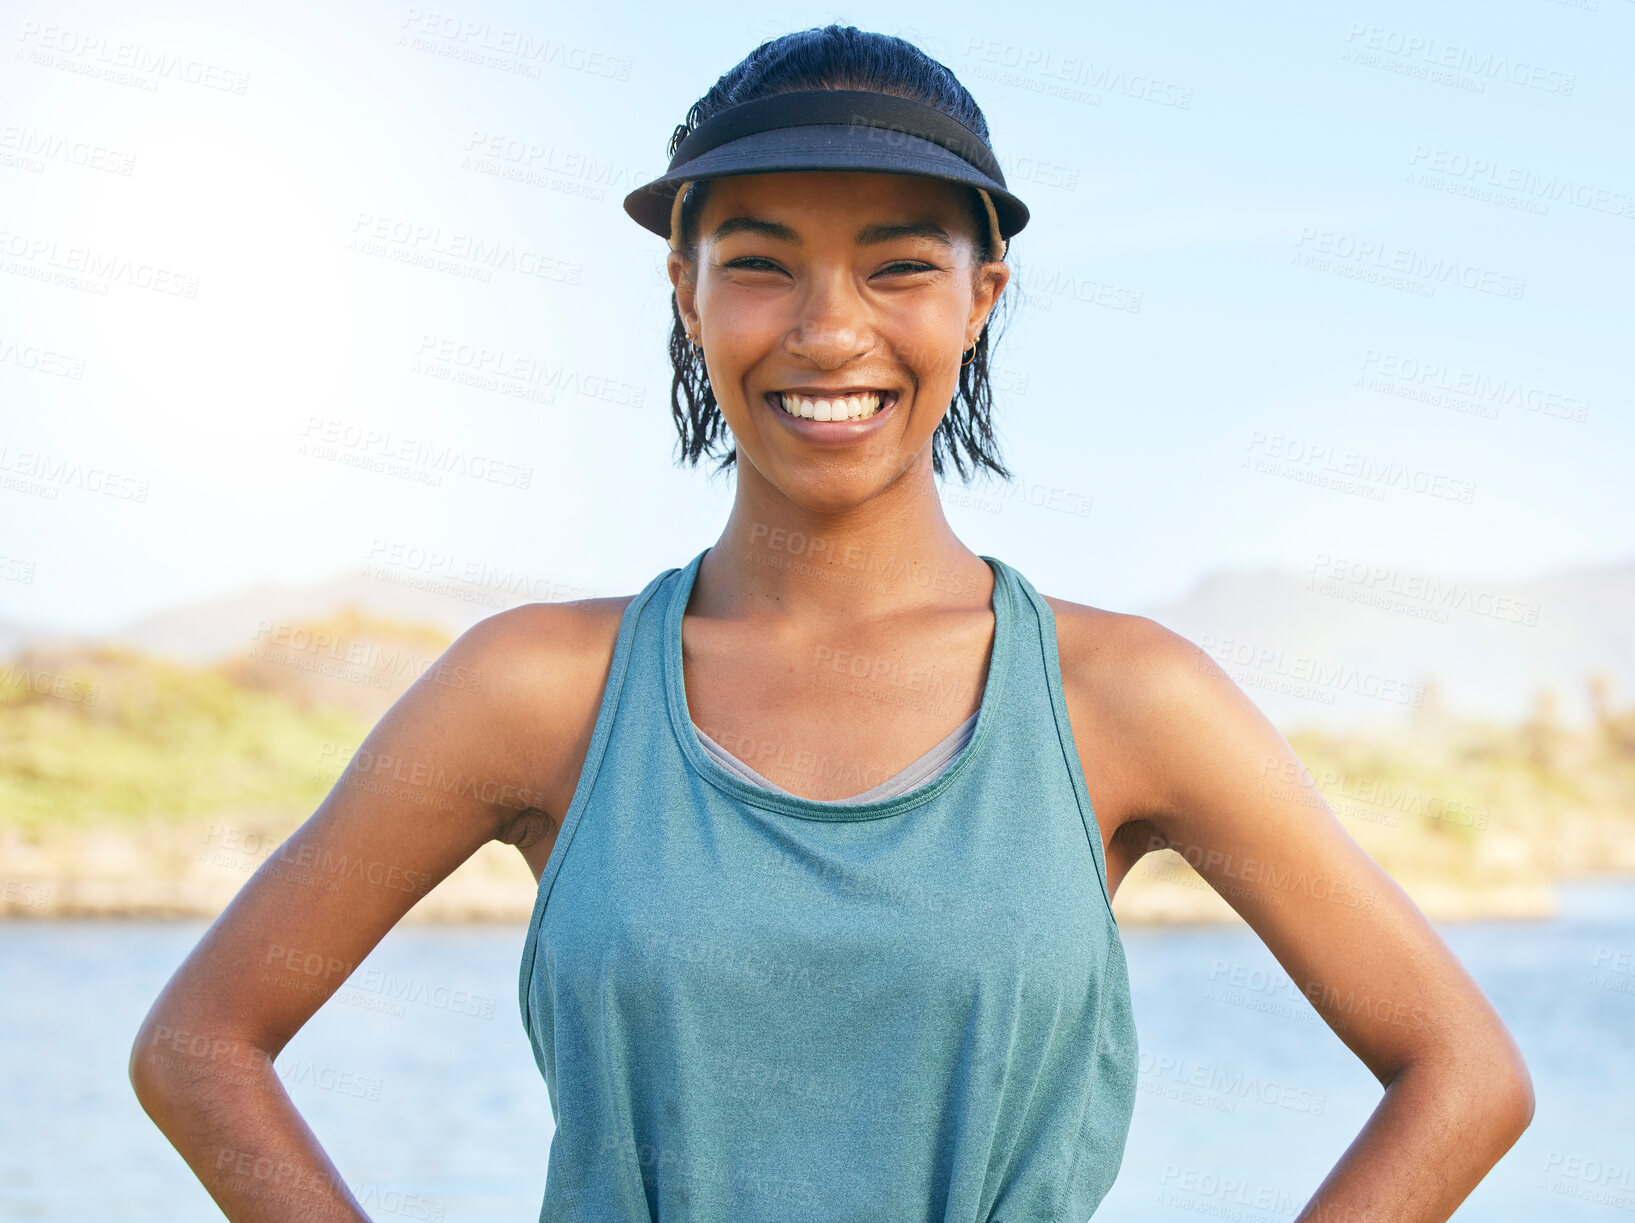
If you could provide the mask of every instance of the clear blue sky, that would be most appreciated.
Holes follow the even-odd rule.
[[[728,485],[671,465],[663,243],[623,216],[621,195],[662,168],[668,137],[694,99],[763,37],[837,18],[916,40],[957,72],[987,112],[1002,165],[1034,216],[1012,250],[1023,303],[1000,343],[999,429],[1023,495],[951,498],[950,518],[973,548],[1011,561],[1047,593],[1137,611],[1224,567],[1309,567],[1332,554],[1454,578],[1504,579],[1635,555],[1629,344],[1635,245],[1631,0],[1356,6],[1170,4],[994,10],[992,6],[737,6],[320,5],[304,1],[229,16],[199,2],[141,17],[113,4],[0,5],[0,468],[0,616],[83,630],[262,580],[301,580],[357,568],[387,548],[418,549],[599,593],[629,592],[713,542],[728,507]],[[487,369],[558,386],[543,404],[455,382],[462,345],[498,354]],[[452,472],[424,484],[427,448],[452,447],[499,465],[494,479]],[[347,464],[408,446],[405,477]],[[483,268],[470,243],[509,250],[513,267]],[[1347,490],[1313,483],[1343,472],[1362,482]],[[330,434],[335,452],[300,453]]]

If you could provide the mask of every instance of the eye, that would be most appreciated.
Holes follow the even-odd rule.
[[[891,272],[895,270],[900,274],[908,274],[937,271],[937,266],[915,261],[896,261],[883,267],[882,272]]]
[[[743,256],[721,265],[728,268],[743,268],[747,270],[778,270],[777,266],[772,260],[759,256]]]

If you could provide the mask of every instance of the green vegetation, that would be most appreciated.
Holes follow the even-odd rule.
[[[231,674],[238,664],[190,668],[119,650],[105,649],[69,655],[27,654],[0,667],[0,828],[34,839],[50,831],[167,822],[202,822],[225,813],[299,823],[330,789],[334,772],[321,770],[323,744],[357,745],[373,723],[341,706],[303,704],[282,693],[246,685]]]
[[[318,808],[346,759],[403,689],[446,649],[447,638],[417,626],[374,621],[349,613],[295,635],[277,649],[265,642],[211,666],[185,666],[118,649],[28,653],[0,666],[0,844],[7,846],[9,886],[62,912],[215,912],[251,864],[233,857],[231,871],[210,860],[228,830],[278,841]],[[1554,880],[1571,874],[1635,871],[1635,710],[1614,711],[1599,682],[1591,685],[1592,725],[1572,730],[1557,724],[1555,698],[1543,693],[1533,717],[1515,727],[1456,721],[1436,712],[1434,703],[1392,731],[1342,734],[1295,730],[1289,739],[1324,799],[1350,833],[1432,915],[1537,915],[1552,906]],[[1140,920],[1215,920],[1200,902],[1219,902],[1177,857],[1158,853],[1143,860],[1120,891],[1121,906]],[[1267,769],[1264,793],[1316,806],[1299,771]],[[531,905],[532,883],[516,871],[517,904]],[[162,884],[164,901],[143,898]]]
[[[1541,693],[1532,717],[1517,726],[1454,720],[1431,712],[1389,733],[1341,736],[1312,732],[1296,732],[1289,739],[1341,821],[1390,873],[1399,877],[1429,876],[1471,883],[1635,870],[1635,710],[1611,710],[1604,681],[1590,684],[1595,718],[1589,727],[1568,730],[1558,722],[1554,694]]]

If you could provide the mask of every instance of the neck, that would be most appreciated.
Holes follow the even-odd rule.
[[[944,515],[927,452],[883,489],[860,504],[826,510],[799,503],[740,458],[733,509],[719,539],[703,559],[695,586],[698,610],[728,618],[788,616],[808,624],[888,618],[921,609],[970,603],[986,606],[991,594],[991,572],[986,563],[957,538]]]

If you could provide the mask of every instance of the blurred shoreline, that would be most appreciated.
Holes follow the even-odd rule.
[[[256,869],[276,869],[315,889],[335,889],[341,876],[367,869],[383,887],[413,887],[385,863],[306,863],[279,848],[343,776],[372,788],[383,784],[350,768],[367,733],[408,685],[437,666],[450,638],[424,625],[377,620],[351,610],[336,617],[285,627],[241,653],[204,666],[179,663],[116,647],[27,650],[0,668],[0,918],[209,918],[220,913]],[[1635,708],[1615,708],[1604,676],[1588,681],[1589,725],[1566,725],[1557,693],[1540,691],[1532,716],[1514,725],[1477,722],[1447,714],[1431,684],[1422,705],[1392,727],[1286,731],[1301,767],[1268,759],[1256,790],[1267,802],[1325,808],[1432,920],[1545,919],[1559,911],[1559,882],[1593,876],[1635,877]],[[417,902],[405,920],[416,922],[526,922],[537,894],[532,874],[515,848],[491,842]],[[1173,850],[1146,854],[1118,889],[1114,913],[1129,926],[1241,922],[1227,900]],[[1226,864],[1223,892],[1256,890],[1358,905],[1355,884],[1243,863]],[[406,800],[444,802],[429,789],[384,785]],[[481,686],[484,676],[438,672],[433,682]]]
[[[200,829],[90,830],[27,842],[10,834],[0,838],[0,858],[6,863],[0,885],[0,921],[71,919],[214,919],[267,857],[220,848],[220,827]],[[538,890],[526,865],[513,848],[491,842],[419,901],[403,920],[418,923],[527,923]],[[1541,879],[1510,879],[1483,886],[1411,876],[1394,878],[1432,921],[1549,920],[1560,912],[1560,887],[1592,879],[1635,880],[1635,871],[1625,870]],[[1151,854],[1132,871],[1115,895],[1114,910],[1121,927],[1181,926],[1241,923],[1242,919],[1218,893],[1176,855]]]

